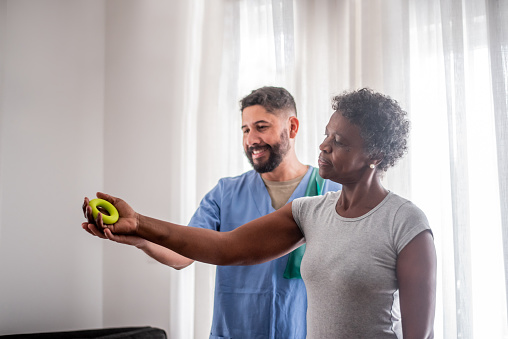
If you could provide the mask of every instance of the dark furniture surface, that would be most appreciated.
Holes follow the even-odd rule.
[[[73,339],[167,339],[165,331],[161,329],[147,326],[148,327],[131,327],[117,328],[95,329],[72,331],[52,332],[32,333],[16,334],[0,336],[3,339]]]

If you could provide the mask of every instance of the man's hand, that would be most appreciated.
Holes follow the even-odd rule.
[[[109,229],[105,229],[101,232],[93,223],[85,222],[82,224],[82,228],[92,235],[99,237],[103,239],[108,239],[115,242],[123,244],[130,245],[134,246],[139,249],[144,250],[145,247],[147,247],[149,242],[143,238],[132,235],[121,235],[113,234]]]
[[[113,234],[109,229],[105,229],[104,232],[105,237],[110,240],[119,243],[133,246],[139,249],[143,250],[148,246],[150,242],[140,237],[133,235],[123,235]]]
[[[119,213],[120,217],[118,221],[114,224],[110,225],[103,224],[102,215],[100,212],[95,220],[92,216],[92,209],[89,204],[89,199],[85,197],[82,209],[87,222],[82,223],[82,227],[91,234],[102,238],[137,246],[136,243],[140,240],[135,237],[117,237],[113,236],[113,233],[118,234],[130,235],[135,234],[138,229],[138,215],[124,200],[102,193],[98,192],[97,197],[108,201],[116,207]]]

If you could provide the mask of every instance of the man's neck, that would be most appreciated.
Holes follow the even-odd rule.
[[[264,173],[261,174],[262,178],[269,181],[288,181],[296,178],[303,175],[308,170],[308,166],[303,164],[295,157],[289,157],[285,159],[281,163],[277,168],[270,172]]]

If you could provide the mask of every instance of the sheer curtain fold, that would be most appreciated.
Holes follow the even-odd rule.
[[[498,170],[501,216],[501,222],[503,239],[504,261],[504,268],[505,274],[507,305],[508,303],[508,127],[508,28],[508,1],[486,1],[486,15],[487,19],[491,70],[494,107]]]
[[[380,47],[382,52],[381,57],[381,63],[378,67],[382,70],[379,86],[374,88],[396,99],[411,117],[412,113],[410,96],[411,92],[411,74],[410,70],[411,64],[410,54],[411,48],[409,18],[409,2],[402,0],[392,1],[390,6],[385,6],[383,2],[378,9],[381,13],[381,21],[378,40],[381,41]],[[394,191],[403,196],[407,197],[411,197],[412,193],[412,188],[410,184],[412,175],[411,166],[411,160],[412,154],[410,151],[406,156],[397,163],[397,165],[385,174],[384,182]],[[366,40],[367,45],[373,37]]]
[[[272,20],[274,39],[274,46],[276,65],[277,77],[277,81],[283,83],[287,84],[288,90],[291,90],[294,85],[293,77],[294,75],[295,58],[294,33],[294,25],[293,0],[271,0],[272,14]]]
[[[467,120],[465,100],[466,95],[465,82],[466,78],[464,44],[464,25],[463,10],[461,1],[441,1],[441,9],[445,79],[447,103],[448,125],[451,185],[451,192],[453,229],[455,272],[456,315],[457,337],[466,338],[472,338],[473,334],[471,260],[469,212],[469,182],[468,167],[463,165],[468,163],[467,145],[468,141]]]
[[[184,86],[186,95],[183,99],[185,114],[182,119],[182,125],[178,127],[183,131],[181,143],[185,145],[186,151],[182,152],[180,162],[183,167],[181,185],[179,189],[181,196],[179,222],[184,225],[191,215],[196,197],[196,173],[197,169],[195,165],[197,156],[196,147],[198,140],[194,137],[196,133],[197,111],[197,103],[194,99],[200,95],[199,89],[200,59],[202,44],[201,28],[203,15],[203,3],[199,1],[189,2],[187,9],[189,18],[187,30],[188,36],[184,52],[186,63],[184,67],[186,73]],[[170,281],[170,296],[171,300],[170,317],[170,337],[185,337],[190,338],[194,337],[194,325],[195,303],[194,292],[196,288],[196,265],[192,266],[181,272],[171,272]]]

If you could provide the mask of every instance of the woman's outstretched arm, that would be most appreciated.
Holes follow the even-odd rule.
[[[250,265],[257,264],[278,258],[303,244],[304,238],[292,215],[291,203],[270,214],[254,220],[230,232],[220,232],[204,229],[184,226],[156,219],[136,213],[125,201],[99,192],[98,197],[109,201],[118,209],[120,216],[118,222],[112,225],[104,225],[100,213],[96,221],[91,216],[91,208],[85,203],[84,209],[89,223],[93,223],[103,230],[106,237],[111,238],[116,234],[129,234],[137,236],[170,249],[186,257],[203,262],[218,265]]]

